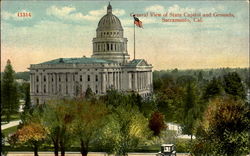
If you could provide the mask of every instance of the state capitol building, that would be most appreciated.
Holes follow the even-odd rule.
[[[93,40],[93,53],[91,57],[65,58],[60,58],[38,64],[30,64],[31,90],[30,88],[32,104],[43,104],[48,100],[55,98],[69,97],[73,97],[85,94],[87,88],[91,88],[92,91],[98,95],[104,95],[109,89],[113,89],[124,92],[131,91],[135,91],[143,97],[150,96],[153,90],[152,81],[152,65],[147,63],[144,59],[137,59],[131,60],[127,50],[127,39],[123,35],[123,28],[120,21],[116,16],[112,14],[112,6],[109,4],[107,8],[107,14],[102,17],[99,22],[96,31],[96,36]]]

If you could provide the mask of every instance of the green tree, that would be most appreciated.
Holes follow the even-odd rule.
[[[1,96],[2,102],[1,100],[2,105],[1,114],[5,116],[8,123],[10,120],[11,115],[17,113],[19,108],[19,102],[17,89],[17,85],[14,78],[15,71],[13,69],[10,60],[8,60],[3,75],[1,86]]]
[[[105,117],[108,113],[107,109],[104,104],[99,101],[90,101],[83,99],[75,99],[77,100],[72,100],[71,104],[74,109],[72,113],[75,113],[75,117],[73,123],[73,133],[79,142],[80,144],[80,151],[82,155],[83,156],[87,156],[89,149],[90,144],[93,144],[96,140],[97,136],[105,125],[106,123]]]
[[[222,91],[222,85],[219,79],[214,78],[206,85],[203,97],[206,100],[213,98],[213,97],[221,95]]]
[[[203,120],[200,122],[196,136],[197,138],[194,147],[192,148],[194,154],[199,155],[205,154],[212,155],[224,155],[231,156],[248,154],[250,151],[250,143],[249,139],[250,135],[249,136],[250,120],[249,115],[250,113],[249,108],[243,100],[237,99],[231,96],[224,97],[218,97],[210,101],[208,108],[204,114]]]
[[[105,140],[106,145],[113,145],[107,147],[112,148],[108,150],[111,151],[115,152],[115,154],[120,155],[127,155],[128,152],[135,149],[139,144],[143,142],[144,143],[151,134],[151,133],[148,127],[148,122],[146,118],[141,114],[136,106],[128,105],[121,105],[114,109],[110,118],[109,123],[105,126],[104,133],[105,134],[103,140]]]
[[[85,97],[86,99],[90,99],[93,98],[94,94],[89,86],[86,90]]]
[[[246,94],[242,81],[240,77],[236,72],[231,72],[233,73],[229,73],[225,75],[224,75],[223,79],[224,77],[224,89],[227,94],[237,97],[241,97],[239,98],[244,99],[246,98]]]
[[[66,147],[70,145],[70,143],[72,136],[72,125],[75,114],[71,113],[73,112],[73,108],[71,105],[72,102],[69,100],[64,99],[60,100],[53,100],[48,102],[44,107],[42,119],[42,124],[48,131],[48,136],[54,146],[54,152],[55,156],[58,156],[58,152],[60,148],[61,154],[61,156],[64,156]]]
[[[32,106],[31,106],[30,91],[30,87],[29,83],[24,83],[24,89],[25,93],[24,100],[25,100],[24,107],[24,111],[26,112],[30,110]]]
[[[198,80],[199,82],[203,80],[203,72],[201,71],[199,71],[198,76]]]
[[[200,107],[198,102],[198,98],[196,89],[193,83],[189,82],[187,85],[186,89],[186,93],[184,97],[183,106],[182,119],[182,123],[181,125],[183,133],[186,134],[191,135],[191,140],[192,142],[192,137],[194,133],[195,129],[195,123],[200,114]]]

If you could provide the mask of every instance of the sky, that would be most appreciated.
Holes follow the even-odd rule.
[[[249,1],[139,1],[111,1],[113,12],[120,20],[124,30],[124,37],[128,38],[128,52],[133,60],[134,43],[133,36],[133,19],[130,14],[148,14],[148,17],[138,16],[143,24],[143,28],[136,28],[136,58],[145,60],[152,65],[154,70],[177,69],[202,69],[206,68],[239,67],[249,67]],[[85,56],[90,57],[92,54],[92,40],[96,35],[96,30],[98,22],[106,13],[106,8],[109,1],[76,1],[1,1],[1,70],[2,72],[9,58],[16,72],[27,71],[30,65],[47,61],[58,58],[79,57]],[[163,22],[162,19],[181,19],[190,20],[190,22]],[[199,19],[199,17],[184,17],[184,16],[201,13],[202,22],[193,22],[194,18]],[[20,12],[25,13],[30,13],[32,17],[17,17]],[[151,17],[151,13],[161,14],[161,17]],[[171,17],[170,14],[179,14],[183,17]],[[228,17],[216,16],[216,15],[232,14]],[[211,17],[204,17],[203,15],[209,15],[211,12]],[[168,16],[162,16],[167,14],[168,12]]]

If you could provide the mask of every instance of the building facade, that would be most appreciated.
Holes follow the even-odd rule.
[[[51,99],[65,97],[72,97],[84,95],[87,88],[91,88],[92,91],[99,95],[103,95],[110,89],[115,89],[119,91],[134,91],[139,93],[142,97],[151,96],[153,88],[152,83],[152,65],[147,63],[144,59],[139,59],[129,60],[130,57],[127,50],[127,38],[124,38],[123,33],[123,29],[120,21],[116,16],[112,14],[112,6],[109,4],[107,8],[107,14],[102,17],[99,22],[96,31],[96,36],[93,40],[93,55],[89,58],[85,57],[77,58],[60,58],[38,64],[30,64],[30,73],[31,99],[33,104],[42,104]]]

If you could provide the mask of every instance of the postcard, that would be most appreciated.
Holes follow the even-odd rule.
[[[8,156],[23,155],[79,155],[149,155],[187,155],[191,154],[198,155],[207,154],[212,155],[249,154],[249,124],[247,104],[249,100],[249,1],[149,1],[87,1],[83,0],[61,1],[18,1],[2,0],[1,6],[1,96],[3,100],[1,118],[2,140],[2,149]]]

